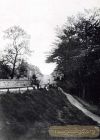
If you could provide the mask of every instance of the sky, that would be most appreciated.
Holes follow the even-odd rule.
[[[74,15],[81,11],[85,10],[83,9],[88,9],[96,7],[100,7],[100,0],[0,0],[0,45],[1,51],[5,46],[5,42],[2,37],[3,31],[12,26],[17,25],[21,27],[31,36],[30,43],[30,49],[35,52],[33,52],[28,61],[30,63],[39,67],[42,73],[47,75],[51,73],[54,69],[55,68],[55,64],[49,64],[45,63],[46,56],[48,53],[53,47],[53,45],[51,45],[55,42],[56,36],[56,29],[57,27],[61,27],[65,22],[68,16]]]

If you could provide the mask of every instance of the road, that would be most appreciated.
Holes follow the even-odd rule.
[[[99,116],[94,114],[88,110],[80,103],[75,99],[72,95],[68,94],[65,92],[60,88],[60,91],[64,94],[65,94],[67,98],[70,102],[72,104],[80,110],[87,116],[91,118],[95,121],[100,125],[100,117]]]

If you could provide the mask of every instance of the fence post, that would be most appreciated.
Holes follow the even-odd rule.
[[[33,85],[33,90],[35,90],[35,87]]]
[[[9,89],[8,87],[7,94],[9,94],[10,93]]]
[[[19,89],[19,93],[21,93],[20,90],[20,86]]]
[[[27,91],[29,91],[28,86],[27,87]]]

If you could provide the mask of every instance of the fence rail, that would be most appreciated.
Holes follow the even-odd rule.
[[[10,87],[0,88],[0,94],[8,92],[22,92],[22,94],[24,90],[25,91],[37,89],[38,88],[34,85],[32,86],[26,86],[14,87]]]
[[[29,81],[31,80],[25,79],[0,79],[0,81]]]
[[[16,87],[8,87],[0,88],[0,90],[7,89],[13,89],[26,88],[34,88],[35,86],[36,85],[32,86],[28,86]]]

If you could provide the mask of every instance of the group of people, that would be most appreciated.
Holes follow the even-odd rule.
[[[43,85],[39,84],[36,84],[32,85],[34,89],[42,89],[49,90],[51,88],[57,88],[57,85],[56,84],[52,84],[46,83],[48,84],[41,84]]]

